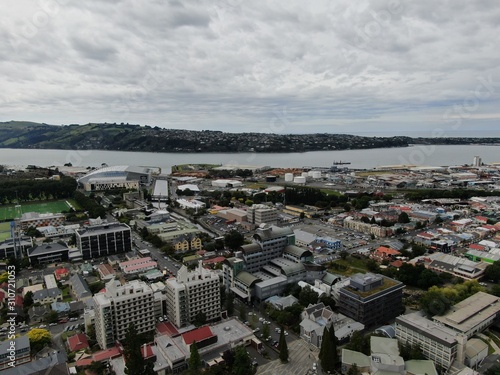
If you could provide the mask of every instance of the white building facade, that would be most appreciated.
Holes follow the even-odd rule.
[[[134,280],[123,285],[117,280],[112,280],[106,284],[105,292],[94,295],[95,315],[95,328],[97,340],[100,346],[104,349],[114,345],[117,340],[124,340],[129,324],[134,323],[136,329],[138,334],[153,331],[155,327],[155,305],[152,287],[139,280]]]
[[[198,266],[195,270],[190,272],[186,266],[182,266],[179,270],[176,278],[172,278],[166,281],[167,311],[168,320],[178,327],[183,327],[188,325],[193,322],[199,313],[204,313],[207,321],[214,320],[219,317],[221,312],[220,299],[220,283],[218,274],[215,272],[202,267],[202,262],[200,261]]]

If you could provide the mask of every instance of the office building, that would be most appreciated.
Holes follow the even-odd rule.
[[[426,358],[433,361],[439,369],[449,369],[456,358],[459,351],[463,344],[462,339],[460,347],[456,337],[456,333],[450,329],[425,318],[422,313],[418,312],[396,317],[396,338],[401,344],[418,345]]]
[[[132,250],[132,243],[131,230],[128,225],[121,223],[113,223],[111,224],[104,224],[86,227],[76,231],[76,243],[82,254],[83,260],[99,257],[128,252]]]
[[[111,280],[106,285],[105,292],[94,295],[95,326],[96,336],[99,345],[104,349],[114,345],[117,340],[124,340],[129,324],[133,323],[138,333],[152,332],[155,327],[155,310],[153,292],[152,288],[142,281],[138,280],[131,281],[122,285],[118,280]]]
[[[59,243],[47,243],[35,247],[28,250],[28,254],[29,260],[31,265],[45,264],[57,262],[63,262],[68,261],[69,257],[69,248],[66,246]]]
[[[13,345],[15,353],[15,365],[16,367],[20,365],[31,361],[30,348],[30,343],[27,335],[14,338],[15,345]],[[10,357],[11,347],[10,340],[6,340],[0,343],[0,371],[12,368],[9,364],[11,361]]]
[[[199,313],[205,314],[206,320],[211,321],[220,317],[221,308],[220,303],[220,283],[218,274],[216,272],[203,268],[201,260],[198,266],[195,270],[190,272],[186,266],[182,266],[179,270],[176,278],[171,278],[166,281],[167,309],[167,315],[170,321],[178,327],[183,327],[188,325],[194,321]]]
[[[281,256],[286,246],[295,244],[295,238],[292,229],[288,227],[283,228],[272,226],[263,226],[265,227],[258,228],[253,238],[254,240],[253,244],[244,245],[240,248],[245,264],[246,270],[251,273],[258,271],[271,260]]]
[[[500,298],[490,294],[482,292],[477,293],[453,306],[447,313],[439,316],[434,316],[433,319],[437,323],[449,328],[454,331],[470,338],[477,332],[481,332],[495,322],[500,312]]]
[[[402,299],[404,284],[396,280],[378,274],[369,273],[365,274],[356,274],[351,277],[347,286],[342,287],[339,291],[339,312],[363,324],[367,327],[384,324],[399,315],[403,310]]]
[[[247,209],[247,221],[252,224],[259,225],[264,223],[269,224],[277,224],[278,218],[278,213],[277,209],[271,206],[266,205],[262,204],[255,204]]]
[[[0,259],[7,259],[13,256],[17,258],[23,256],[21,255],[26,254],[27,250],[33,246],[33,241],[31,237],[27,236],[23,236],[21,237],[15,237],[15,241],[13,238],[6,239],[5,241],[0,242]]]

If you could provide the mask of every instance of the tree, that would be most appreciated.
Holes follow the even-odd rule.
[[[225,306],[228,316],[232,316],[234,313],[234,296],[232,292],[226,292],[225,295],[226,295]]]
[[[46,315],[45,320],[48,323],[54,323],[58,321],[58,313],[56,311],[52,310]]]
[[[349,253],[347,251],[343,250],[340,252],[340,256],[342,260],[346,260],[347,256],[348,258]]]
[[[398,217],[398,223],[409,223],[410,221],[410,219],[407,213],[403,211],[403,212],[400,213]]]
[[[251,365],[251,360],[247,351],[244,346],[238,346],[235,350],[235,357],[233,365],[231,375],[249,375],[253,373],[253,369]]]
[[[266,339],[267,339],[268,336],[269,338],[270,333],[270,329],[268,324],[263,324],[262,326],[262,330],[263,338]]]
[[[443,291],[436,287],[431,287],[422,297],[420,300],[420,304],[421,308],[425,311],[428,316],[438,315],[442,315],[448,311],[452,304],[449,298],[444,295]]]
[[[326,326],[323,332],[322,340],[320,350],[318,357],[321,362],[325,354],[326,346],[326,341],[329,341],[329,332]]]
[[[423,354],[423,353],[419,344],[417,344],[411,346],[410,355],[410,359],[413,360],[422,360],[426,359]]]
[[[247,312],[244,304],[242,303],[240,303],[239,308],[239,315],[240,319],[244,322],[246,321]]]
[[[26,308],[28,308],[32,306],[34,302],[33,299],[33,292],[31,291],[29,291],[25,294],[23,302],[23,306]]]
[[[360,372],[355,362],[349,369],[347,373],[347,375],[360,375]]]
[[[129,375],[150,375],[152,370],[151,366],[147,364],[142,354],[141,349],[141,341],[134,324],[132,322],[129,326],[125,336],[124,345],[125,373]]]
[[[495,262],[487,267],[484,274],[486,279],[495,283],[498,283],[500,280],[500,261],[495,261]]]
[[[194,340],[190,347],[189,369],[189,373],[192,375],[197,375],[199,371],[201,368],[201,358],[197,348],[197,344]]]
[[[288,361],[288,357],[289,357],[287,344],[286,339],[284,333],[284,329],[285,328],[281,327],[279,341],[278,350],[279,348],[279,357],[281,362],[283,363],[287,363]]]
[[[231,231],[227,233],[224,237],[224,242],[226,246],[232,250],[236,250],[241,246],[244,244],[244,237],[242,234],[235,230],[231,230]]]
[[[332,350],[331,341],[329,337],[329,330],[325,328],[323,335],[321,348],[320,355],[321,355],[320,360],[321,366],[324,372],[328,372],[333,373],[335,369],[335,364],[332,355],[331,356]]]
[[[339,361],[338,352],[337,348],[338,342],[337,338],[335,334],[335,329],[333,323],[330,327],[329,332],[329,339],[331,343],[331,356],[333,357],[334,367],[338,367],[340,362]]]
[[[51,340],[51,335],[49,331],[45,329],[34,328],[28,332],[28,336],[32,352],[35,353],[39,351],[45,347],[45,346],[50,344]]]
[[[195,317],[194,324],[197,327],[199,327],[205,324],[207,320],[206,315],[205,313],[200,311],[200,312],[197,313]]]
[[[336,303],[334,299],[334,298],[329,295],[325,294],[324,294],[319,298],[319,302],[322,302],[325,306],[329,306],[333,311],[335,309]]]
[[[318,293],[314,291],[311,287],[307,286],[306,286],[304,287],[303,287],[299,294],[298,300],[299,299],[300,304],[305,307],[309,306],[309,304],[316,304],[318,301],[318,297],[319,297]]]

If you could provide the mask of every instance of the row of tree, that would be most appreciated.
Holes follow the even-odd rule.
[[[16,202],[24,202],[38,200],[72,198],[78,184],[74,178],[62,176],[59,180],[44,180],[24,179],[16,180],[15,183],[8,181],[0,182],[0,204],[8,204]]]
[[[75,201],[81,206],[84,211],[88,212],[89,217],[94,218],[100,217],[103,218],[106,216],[106,212],[105,208],[98,203],[91,197],[84,194],[78,191],[74,191],[74,197]]]

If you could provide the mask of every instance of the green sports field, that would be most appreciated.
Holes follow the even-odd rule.
[[[56,201],[24,203],[20,205],[0,206],[0,221],[11,220],[16,218],[20,218],[22,214],[27,212],[50,213],[58,213],[69,210],[70,205],[77,209],[78,209],[77,205],[74,200],[68,199],[70,200],[60,200]],[[0,229],[1,233],[4,231]]]

